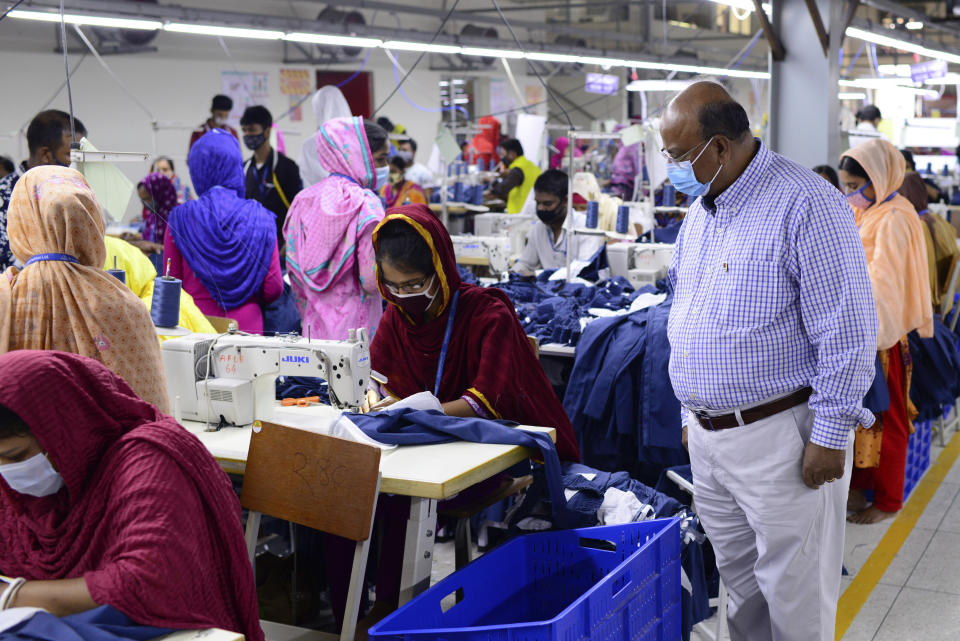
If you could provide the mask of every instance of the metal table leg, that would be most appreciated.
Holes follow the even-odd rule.
[[[402,605],[429,587],[430,583],[433,558],[433,551],[435,534],[437,501],[433,499],[411,497],[410,516],[407,523],[399,602]]]

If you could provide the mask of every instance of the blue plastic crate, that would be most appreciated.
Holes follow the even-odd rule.
[[[930,458],[932,434],[932,421],[919,421],[914,424],[915,432],[909,436],[906,465],[905,469],[904,500],[909,496],[931,464]]]
[[[663,519],[638,523],[534,534],[522,536],[489,553],[435,585],[371,628],[368,636],[374,641],[680,641],[681,637],[680,533],[678,519]]]

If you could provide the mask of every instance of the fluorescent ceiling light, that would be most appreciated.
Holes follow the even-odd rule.
[[[954,73],[949,73],[942,77],[927,79],[922,84],[929,85],[941,85],[960,84],[960,74]]]
[[[618,66],[627,66],[628,62],[622,59],[618,59],[601,57],[593,57],[587,56],[585,57],[580,57],[580,62],[583,64],[592,64],[607,68]]]
[[[673,71],[697,74],[759,79],[770,79],[770,72],[760,71],[754,71],[735,69],[727,69],[716,67],[699,66],[639,61],[627,61],[627,67],[668,71]]]
[[[858,39],[880,45],[890,47],[936,59],[944,60],[948,62],[960,63],[960,55],[953,54],[943,51],[928,48],[919,44],[905,41],[897,38],[877,34],[854,27],[848,27],[845,33],[847,37]]]
[[[380,39],[354,36],[346,36],[296,32],[284,35],[282,39],[288,41],[331,46],[360,47],[360,48],[379,47],[382,43]]]
[[[381,46],[386,49],[413,51],[424,51],[430,53],[454,54],[462,52],[462,48],[458,46],[439,44],[434,44],[399,41],[386,41]]]
[[[471,56],[475,56],[493,58],[502,58],[517,59],[525,57],[522,52],[513,50],[502,50],[489,48],[471,47],[463,47],[460,52],[462,55]]]
[[[162,28],[162,23],[158,21],[121,18],[102,16],[91,16],[72,14],[65,14],[63,18],[65,23],[71,24],[120,28],[148,30],[158,30]],[[61,18],[59,13],[54,13],[34,11],[14,10],[7,15],[13,18],[60,23]]]
[[[231,37],[237,37],[270,40],[278,40],[285,35],[283,31],[266,30],[250,28],[244,28],[182,23],[170,23],[163,26],[165,31],[203,35]]]
[[[711,0],[711,2],[750,12],[754,12],[754,3],[750,0]],[[770,14],[771,12],[771,5],[768,3],[762,3],[762,7],[765,13]]]
[[[584,59],[580,56],[574,55],[543,52],[528,52],[525,56],[527,59],[532,60],[548,62],[567,63],[582,63]]]
[[[861,100],[866,99],[866,94],[861,92],[838,92],[838,98],[842,100]]]
[[[663,91],[667,92],[680,91],[692,85],[694,81],[690,80],[665,80],[650,79],[646,80],[635,80],[629,83],[625,88],[628,91]]]
[[[905,24],[906,29],[911,30],[921,30],[924,26],[923,22],[912,20]]]
[[[906,64],[883,64],[878,65],[878,69],[881,74],[887,76],[910,77],[911,73],[910,65]]]

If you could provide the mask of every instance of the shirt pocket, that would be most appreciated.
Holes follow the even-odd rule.
[[[717,290],[720,297],[718,304],[719,320],[723,329],[758,329],[772,324],[790,304],[793,297],[789,279],[777,262],[760,260],[739,260],[726,263],[721,267],[722,280],[718,284]]]

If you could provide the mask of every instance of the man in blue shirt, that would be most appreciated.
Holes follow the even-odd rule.
[[[668,325],[671,382],[684,410],[698,512],[716,550],[719,570],[730,595],[728,619],[732,641],[833,641],[839,590],[854,427],[872,425],[875,417],[861,405],[874,375],[877,321],[864,253],[851,211],[841,194],[811,171],[769,150],[751,135],[747,114],[719,84],[702,82],[691,86],[672,101],[663,118],[661,132],[670,180],[681,191],[695,198],[680,232],[670,277],[676,293]]]

